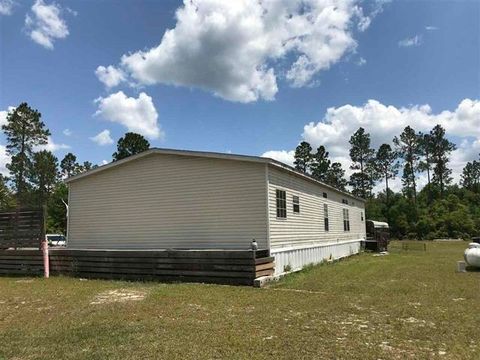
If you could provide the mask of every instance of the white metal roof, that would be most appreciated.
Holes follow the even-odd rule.
[[[389,224],[386,222],[375,221],[371,220],[367,220],[367,222],[369,222],[373,223],[374,227],[379,228],[389,228]]]
[[[348,196],[362,202],[366,201],[349,193],[335,188],[317,180],[307,174],[302,173],[296,170],[292,167],[281,162],[270,158],[255,156],[211,152],[157,148],[151,148],[151,149],[129,157],[103,165],[80,174],[67,178],[64,182],[69,183],[89,176],[140,158],[153,154],[173,155],[220,159],[261,163],[270,165],[288,172],[296,176],[298,176],[319,184],[334,191]]]

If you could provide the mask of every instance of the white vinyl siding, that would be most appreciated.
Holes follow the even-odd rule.
[[[269,166],[268,172],[270,207],[269,212],[270,240],[271,248],[289,247],[314,245],[325,242],[361,239],[365,238],[365,222],[361,222],[361,214],[364,210],[364,203],[359,200],[286,171]],[[276,190],[286,191],[287,207],[287,219],[278,219],[276,215]],[[343,209],[349,209],[350,231],[344,232]],[[293,196],[298,196],[301,203],[301,212],[293,214],[293,206],[292,202]],[[328,205],[328,212],[329,232],[325,231],[325,223],[324,204]],[[341,199],[348,200],[348,205],[343,203]],[[323,197],[325,192],[328,198]]]
[[[152,249],[175,248],[202,249],[249,249],[252,239],[256,239],[260,249],[267,247],[267,229],[265,164],[242,161],[161,154],[152,154],[70,182],[70,199],[68,241],[68,248],[115,249]]]

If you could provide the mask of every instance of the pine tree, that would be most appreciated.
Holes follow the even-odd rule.
[[[65,204],[69,203],[68,202],[68,188],[66,184],[62,182],[58,182],[49,197],[48,202],[48,208],[47,231],[49,232],[66,234],[67,218],[67,209]]]
[[[38,204],[45,205],[58,180],[58,172],[57,168],[58,164],[58,159],[49,151],[43,150],[39,152],[35,153],[34,152],[32,165],[30,173],[30,181],[34,186],[34,190],[38,197]]]
[[[394,179],[398,173],[399,163],[397,160],[398,158],[398,154],[392,150],[391,146],[387,144],[382,144],[379,148],[376,154],[376,164],[380,173],[382,174],[385,180],[386,200],[387,206],[389,206],[389,179]]]
[[[20,204],[26,201],[26,197],[29,189],[29,185],[27,179],[32,163],[32,159],[34,147],[47,144],[50,133],[41,120],[41,113],[29,107],[27,103],[21,103],[16,109],[8,114],[6,124],[2,126],[7,140],[7,152],[11,157],[11,162],[7,164],[7,168],[10,172],[13,185],[17,193],[17,198]]]
[[[433,167],[433,177],[432,182],[439,187],[442,199],[444,195],[445,187],[451,183],[452,179],[451,175],[452,171],[448,167],[450,153],[456,149],[456,145],[445,138],[445,131],[441,125],[436,125],[430,133],[432,144],[432,153],[431,155]]]
[[[480,193],[480,161],[475,160],[467,163],[463,170],[461,183],[463,187],[473,192]]]
[[[432,202],[431,174],[432,166],[432,161],[431,157],[432,151],[432,139],[430,134],[425,134],[419,133],[420,147],[420,155],[424,158],[419,161],[418,170],[422,172],[427,172],[427,186],[426,188],[428,192],[428,203]]]
[[[345,178],[345,170],[344,170],[339,162],[333,162],[328,170],[327,175],[325,179],[325,183],[334,187],[340,190],[341,190],[345,191],[348,183],[346,179]]]
[[[311,167],[312,177],[320,181],[325,182],[330,168],[331,163],[329,159],[329,153],[326,151],[324,146],[318,146],[316,153],[312,156]]]
[[[76,156],[72,153],[67,153],[61,161],[60,164],[61,172],[64,177],[70,177],[78,173],[79,171],[79,165],[76,160],[77,160]]]
[[[431,177],[430,172],[432,168],[431,160],[432,146],[432,139],[430,134],[425,134],[419,133],[419,152],[422,157],[423,155],[423,160],[419,161],[418,168],[420,171],[427,171],[427,184],[430,185],[431,181]]]
[[[363,173],[359,172],[356,172],[351,174],[348,183],[352,189],[352,194],[358,197],[367,198],[368,198],[367,194],[369,194],[369,185],[370,183],[367,175]],[[365,187],[365,184],[367,184],[367,187]]]
[[[350,184],[353,189],[353,193],[360,197],[367,198],[367,194],[371,193],[371,190],[374,184],[375,180],[374,181],[373,167],[369,167],[374,156],[375,151],[370,146],[370,134],[366,133],[364,129],[361,127],[351,136],[349,143],[351,144],[350,155],[352,162],[351,169],[360,171],[353,174],[350,179]]]
[[[369,197],[374,197],[373,190],[377,182],[382,179],[383,175],[379,169],[376,158],[375,156],[370,159],[367,162],[365,169],[365,173],[366,173],[369,185],[368,189]]]
[[[82,173],[98,167],[98,165],[95,165],[88,161],[84,161],[82,165],[81,163],[78,167],[77,173]]]
[[[2,211],[11,209],[15,207],[15,202],[14,197],[10,190],[6,184],[6,180],[4,176],[0,173],[0,210],[3,210]]]
[[[118,161],[129,156],[137,154],[147,150],[150,148],[150,144],[142,135],[132,132],[128,132],[123,137],[118,140],[117,146],[117,150],[112,156],[114,161]]]
[[[309,171],[311,164],[313,156],[312,155],[312,147],[308,142],[302,141],[296,148],[294,156],[295,160],[294,161],[294,166],[296,170],[306,174]]]
[[[415,175],[410,163],[408,162],[404,162],[403,167],[402,176],[401,181],[402,179],[402,194],[409,199],[413,199],[415,204],[416,202],[416,195],[415,191],[416,185],[414,181],[415,181]]]
[[[408,197],[413,198],[415,205],[417,200],[416,177],[416,172],[418,169],[418,165],[421,152],[420,138],[410,126],[407,126],[399,137],[395,137],[393,141],[396,147],[396,150],[399,155],[404,161],[404,166],[402,180],[404,192]]]

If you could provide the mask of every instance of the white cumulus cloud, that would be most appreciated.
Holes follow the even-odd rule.
[[[362,66],[366,64],[367,62],[367,60],[365,58],[361,57],[360,57],[356,63],[358,66]]]
[[[10,161],[10,157],[8,153],[7,152],[6,146],[0,144],[0,174],[7,176],[9,175],[9,172],[6,166]]]
[[[400,134],[406,126],[410,126],[417,131],[428,132],[438,123],[445,128],[447,136],[455,139],[458,148],[452,153],[450,165],[453,171],[453,177],[457,181],[466,162],[477,158],[480,151],[480,100],[466,99],[461,101],[454,111],[446,110],[434,113],[429,105],[417,105],[406,107],[398,107],[383,104],[376,100],[369,100],[363,106],[346,105],[327,109],[323,119],[317,122],[311,122],[305,125],[303,130],[302,139],[309,142],[314,149],[320,145],[324,145],[329,152],[332,160],[340,162],[349,175],[350,174],[349,165],[350,165],[349,152],[350,146],[348,142],[352,134],[361,126],[370,133],[373,147],[377,148],[383,143],[392,144],[393,137]],[[292,151],[281,150],[266,152],[265,156],[274,158],[283,162]],[[398,181],[397,186],[401,185]]]
[[[123,55],[117,67],[102,67],[102,75],[123,71],[133,82],[141,85],[166,84],[199,88],[231,101],[250,102],[260,99],[273,100],[278,90],[277,77],[283,77],[294,87],[310,85],[318,73],[327,69],[340,60],[345,54],[354,50],[357,45],[354,35],[355,30],[364,31],[370,24],[372,18],[380,12],[383,1],[377,1],[372,13],[365,15],[359,0],[314,0],[268,1],[246,0],[229,1],[219,0],[184,0],[183,6],[177,9],[175,27],[165,32],[160,43],[152,48]],[[119,78],[111,81],[116,84]]]
[[[6,166],[10,161],[10,157],[7,152],[6,150],[7,150],[5,145],[0,144],[0,174],[7,176],[8,174],[8,169],[7,171]],[[15,108],[10,106],[7,110],[4,110],[0,111],[0,127],[6,124],[7,122],[7,117],[8,113],[14,110]]]
[[[114,143],[114,141],[112,138],[108,129],[105,129],[96,135],[92,137],[89,138],[96,143],[101,146],[110,145]]]
[[[119,92],[112,94],[105,98],[101,97],[95,100],[99,108],[94,115],[100,116],[109,121],[121,124],[126,127],[129,131],[138,133],[152,139],[162,138],[164,134],[158,123],[158,114],[153,102],[152,98],[142,91],[137,98],[127,97],[121,90]]]
[[[7,117],[9,113],[14,111],[15,109],[15,107],[10,106],[6,109],[8,110],[4,110],[0,111],[0,127],[6,124],[7,122]]]
[[[69,129],[67,128],[63,130],[63,134],[66,136],[70,136],[74,133]]]
[[[62,144],[58,144],[54,142],[51,136],[48,136],[47,143],[48,144],[43,145],[39,145],[34,147],[34,151],[39,151],[46,150],[51,152],[55,152],[59,150],[63,150],[68,149],[71,147],[69,145],[61,143]]]
[[[11,15],[13,11],[13,7],[17,4],[12,0],[0,0],[0,15]]]
[[[97,77],[107,88],[111,88],[117,86],[122,82],[126,80],[125,75],[123,71],[112,66],[105,67],[103,66],[98,66],[95,72]]]
[[[31,12],[25,16],[25,27],[28,34],[33,41],[48,49],[54,49],[54,40],[66,38],[69,34],[68,26],[63,18],[61,17],[62,13],[62,9],[58,4],[52,3],[48,5],[42,0],[36,0],[31,8]]]
[[[411,47],[420,46],[422,43],[422,36],[420,35],[416,35],[410,38],[406,38],[402,40],[399,41],[398,44],[399,47]]]
[[[275,151],[277,150],[272,150],[266,152],[261,155],[263,157],[270,158],[291,166],[294,166],[294,156],[295,152],[294,150],[288,151],[283,150]]]

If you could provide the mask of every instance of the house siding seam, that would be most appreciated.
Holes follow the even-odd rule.
[[[151,153],[146,156],[69,183],[70,193],[70,210],[68,236],[68,249],[163,249],[168,248],[191,249],[248,249],[254,237],[260,248],[266,248],[268,235],[267,214],[268,203],[265,194],[265,164],[260,163]]]

